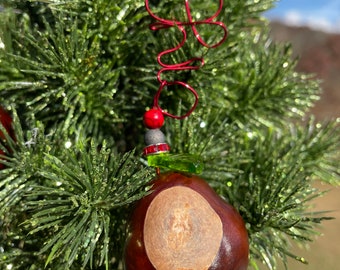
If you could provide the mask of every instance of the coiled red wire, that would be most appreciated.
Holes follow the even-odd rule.
[[[162,111],[163,114],[176,119],[182,119],[188,117],[195,109],[198,103],[199,96],[197,92],[193,87],[186,83],[181,81],[168,81],[161,78],[162,73],[166,71],[192,70],[196,70],[200,68],[204,65],[204,59],[199,57],[193,58],[183,62],[174,64],[167,64],[162,61],[163,56],[174,52],[180,49],[185,43],[187,39],[187,33],[185,27],[189,26],[198,42],[205,47],[210,48],[215,48],[221,45],[227,37],[228,33],[227,28],[223,22],[215,21],[214,20],[220,13],[223,7],[223,0],[219,0],[219,8],[214,15],[206,19],[198,21],[193,21],[190,8],[189,0],[184,0],[185,4],[185,8],[188,20],[187,22],[183,22],[175,20],[169,20],[158,17],[151,10],[149,4],[149,0],[145,0],[145,7],[150,16],[157,21],[150,25],[150,29],[154,31],[162,29],[166,29],[172,27],[177,27],[182,33],[183,37],[180,43],[175,47],[163,51],[158,54],[157,59],[158,62],[162,67],[157,74],[157,78],[160,84],[160,86],[154,97],[154,107]],[[159,102],[160,96],[165,87],[174,85],[178,85],[183,87],[188,90],[194,95],[195,99],[194,103],[190,109],[185,114],[178,116],[165,111],[160,107]],[[223,29],[223,36],[219,42],[211,45],[205,42],[200,35],[196,27],[197,25],[201,25],[204,24],[215,25]],[[192,65],[196,62],[200,62],[200,65]]]

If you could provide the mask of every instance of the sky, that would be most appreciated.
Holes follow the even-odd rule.
[[[335,32],[340,33],[340,0],[278,0],[276,7],[269,11],[265,14],[268,18],[273,19],[280,20],[288,24],[298,26],[308,26],[315,29],[322,30],[329,32]]]

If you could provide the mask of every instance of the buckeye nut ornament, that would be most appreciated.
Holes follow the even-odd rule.
[[[173,172],[158,175],[152,184],[152,193],[139,201],[133,213],[130,228],[130,234],[125,248],[124,260],[126,270],[208,270],[246,270],[248,265],[249,246],[247,231],[242,218],[236,210],[226,202],[202,179],[197,176]]]

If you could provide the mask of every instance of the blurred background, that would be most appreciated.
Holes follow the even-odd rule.
[[[318,101],[312,111],[319,121],[338,118],[340,117],[340,0],[282,0],[277,2],[276,7],[264,15],[271,20],[271,35],[274,40],[280,42],[291,42],[295,58],[298,57],[297,72],[314,73],[317,78],[322,80],[321,84],[323,91],[320,101]],[[289,270],[335,270],[340,269],[339,263],[340,253],[340,187],[334,187],[319,183],[315,185],[322,190],[330,190],[327,195],[315,201],[315,210],[328,210],[333,211],[329,214],[337,219],[324,222],[320,228],[321,235],[309,246],[307,251],[296,247],[295,250],[296,254],[303,256],[309,261],[309,265],[305,265],[290,260],[289,265]]]

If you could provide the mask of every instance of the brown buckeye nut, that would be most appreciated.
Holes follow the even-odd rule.
[[[249,250],[248,235],[243,219],[235,209],[225,201],[202,179],[197,176],[171,172],[172,173],[161,174],[154,180],[151,194],[145,197],[138,202],[132,216],[130,227],[130,234],[126,244],[124,258],[125,270],[247,270]]]

